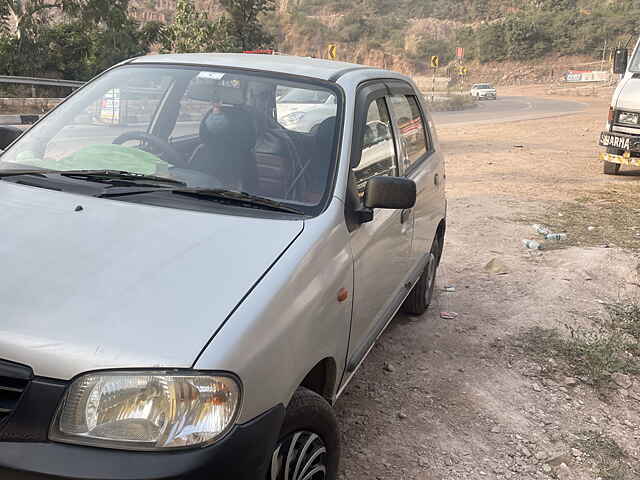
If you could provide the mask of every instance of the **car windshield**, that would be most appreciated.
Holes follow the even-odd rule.
[[[492,89],[493,87],[491,85],[487,84],[481,84],[476,86],[477,89]]]
[[[636,73],[640,72],[640,44],[639,42],[638,46],[634,52],[629,66],[629,71],[632,72]]]
[[[105,170],[155,176],[183,182],[187,188],[232,190],[276,201],[306,214],[318,214],[328,197],[336,162],[338,123],[336,119],[339,92],[321,82],[289,80],[281,75],[190,67],[131,65],[114,69],[79,91],[26,133],[0,157],[0,172],[15,169],[39,169],[56,171]],[[304,112],[293,112],[282,105],[283,93],[295,96],[304,94],[333,104],[330,110],[321,103],[309,104]],[[315,113],[314,106],[323,111]]]

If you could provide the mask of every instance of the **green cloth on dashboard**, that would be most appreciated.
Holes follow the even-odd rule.
[[[21,163],[53,170],[117,170],[150,175],[156,174],[159,168],[164,169],[168,168],[168,163],[150,153],[135,148],[119,145],[107,144],[105,145],[94,145],[82,148],[73,154],[59,160],[31,158],[25,152],[19,155],[17,160]]]

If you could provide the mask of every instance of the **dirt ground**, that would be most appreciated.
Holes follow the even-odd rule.
[[[637,299],[639,280],[640,215],[635,207],[640,193],[640,170],[624,170],[622,177],[604,177],[598,156],[597,136],[606,118],[609,98],[578,98],[589,105],[583,112],[562,117],[495,125],[439,127],[441,147],[446,152],[449,208],[447,242],[437,284],[438,296],[428,313],[419,319],[398,315],[337,404],[343,443],[341,478],[350,480],[393,479],[451,480],[508,479],[617,480],[640,478],[640,378],[623,374],[603,390],[584,380],[547,368],[557,361],[544,358],[544,347],[527,346],[526,333],[557,328],[563,336],[572,328],[589,325],[591,317],[603,314],[603,304],[621,299]],[[568,240],[543,251],[525,249],[522,239],[539,239],[530,224],[541,223],[568,234]],[[484,268],[493,259],[503,272],[493,273]],[[458,312],[455,320],[440,319],[440,312]],[[526,96],[545,95],[542,90],[525,89]],[[444,286],[455,286],[455,292],[446,292]]]

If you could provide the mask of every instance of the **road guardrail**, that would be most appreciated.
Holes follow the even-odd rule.
[[[86,83],[83,82],[67,80],[43,78],[10,76],[0,76],[0,83],[13,84],[38,85],[49,86],[69,87],[75,89],[82,87]]]
[[[40,117],[40,115],[0,115],[0,125],[7,125],[11,126],[22,125],[31,125],[35,123]]]

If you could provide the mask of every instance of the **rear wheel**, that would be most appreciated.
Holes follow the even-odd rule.
[[[326,400],[317,394],[305,388],[299,388],[294,395],[287,409],[286,414],[277,444],[272,456],[271,464],[266,480],[336,480],[340,452],[337,422],[333,410]]]
[[[437,237],[433,243],[431,250],[429,254],[427,264],[421,276],[402,306],[402,310],[406,313],[412,315],[422,315],[430,305],[432,300],[440,255],[440,243]]]

